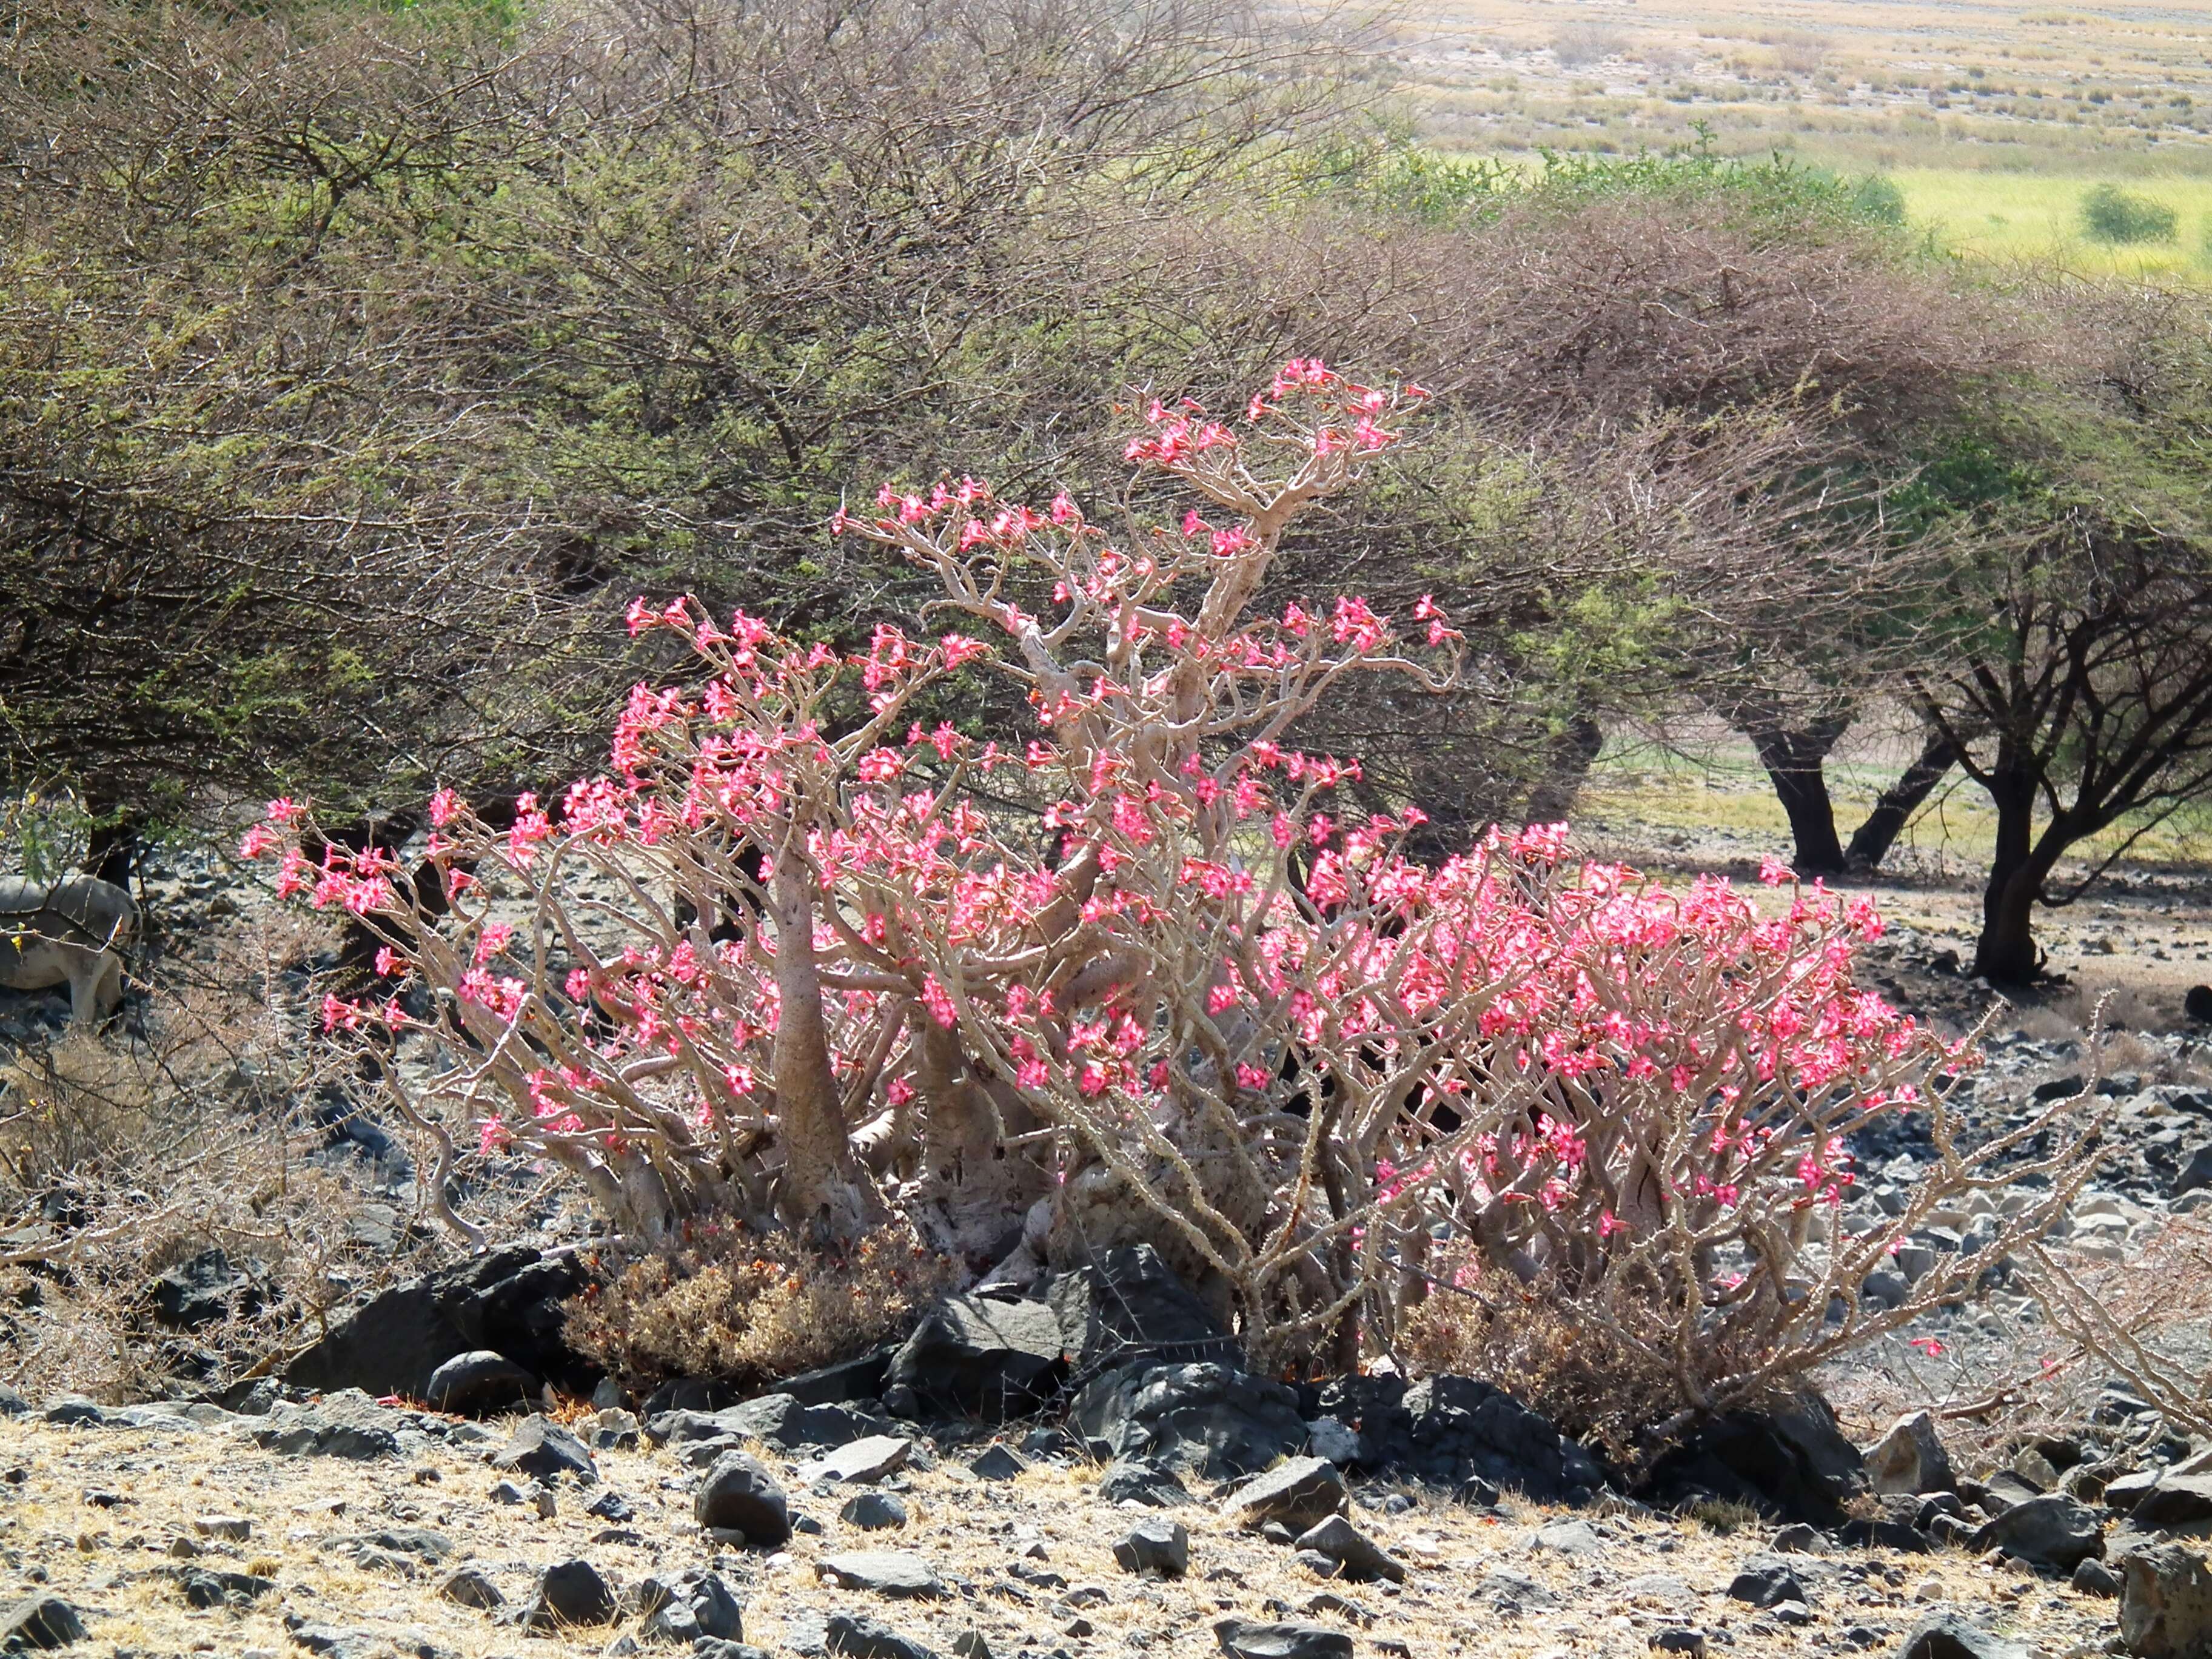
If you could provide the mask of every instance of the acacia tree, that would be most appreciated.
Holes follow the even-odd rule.
[[[1954,439],[1925,472],[1917,513],[1955,525],[1952,557],[1920,658],[1899,680],[1958,765],[1988,793],[1997,820],[1975,970],[1998,982],[2026,983],[2043,967],[2033,930],[2038,906],[2071,902],[2147,833],[2212,793],[2212,517],[2205,509],[2201,458],[2212,410],[2212,357],[2199,312],[2172,297],[2062,288],[2041,297],[2078,339],[2074,358]],[[2087,868],[2067,876],[2061,866],[2092,842],[2100,845]]]
[[[1978,624],[1957,643],[1955,662],[1908,677],[1961,768],[1988,793],[1997,817],[1995,840],[1974,970],[1996,982],[2025,983],[2039,975],[2044,961],[2033,935],[2037,906],[2069,902],[2148,830],[2212,792],[2212,568],[2199,548],[2143,530],[2115,532],[2087,524],[1996,561],[1972,590]],[[2063,858],[2127,819],[2127,831],[2071,884],[2055,881]]]
[[[288,835],[305,809],[280,800],[244,850],[284,853],[279,889],[365,918],[436,1005],[426,1013],[330,998],[324,1018],[379,1059],[409,1116],[452,1158],[451,1124],[573,1170],[618,1224],[651,1236],[705,1212],[835,1246],[890,1222],[1015,1280],[1120,1242],[1152,1242],[1224,1307],[1260,1364],[1357,1363],[1364,1345],[1387,1348],[1429,1280],[1438,1230],[1472,1252],[1432,1266],[1557,1297],[1595,1327],[1661,1356],[1686,1410],[1717,1409],[1972,1284],[1994,1258],[1962,1255],[1891,1311],[1862,1305],[1859,1284],[1945,1195],[2006,1181],[1990,1170],[2061,1111],[1978,1150],[1957,1146],[1931,1078],[1966,1060],[1851,982],[1851,941],[1879,921],[1815,889],[1769,917],[1717,880],[1672,895],[1616,866],[1569,864],[1562,825],[1486,841],[1431,868],[1403,854],[1415,808],[1338,819],[1316,805],[1357,763],[1293,750],[1285,734],[1334,689],[1375,672],[1448,684],[1459,641],[1436,605],[1416,605],[1407,638],[1363,600],[1256,605],[1290,525],[1356,482],[1420,398],[1416,388],[1362,386],[1301,359],[1232,420],[1155,402],[1126,453],[1197,497],[1182,519],[1115,539],[1066,495],[1031,508],[970,477],[883,493],[838,522],[929,572],[953,628],[929,640],[882,624],[863,653],[791,640],[740,611],[726,627],[690,599],[632,608],[632,628],[680,639],[712,672],[704,683],[633,690],[607,772],[494,830],[441,794],[428,854],[453,903],[427,908],[385,853],[326,846],[318,866]],[[1820,1224],[1852,1180],[1845,1137],[1880,1115],[1918,1104],[1935,1115],[1945,1161],[1899,1216],[1856,1235]],[[1026,743],[980,741],[911,718],[929,688],[973,672],[1008,676],[1037,721]],[[2065,1152],[2025,1166],[2053,1184],[2003,1224],[2002,1249],[2047,1225],[2089,1167],[2064,1136]],[[461,1036],[422,1075],[393,1048]],[[687,925],[659,896],[671,887],[690,901]],[[1025,800],[1054,837],[1041,854]]]
[[[1100,248],[1207,191],[1241,188],[1256,155],[1342,102],[1341,46],[1209,1],[1147,0],[1104,14],[1006,0],[698,7],[589,0],[498,17],[471,7],[374,8],[333,0],[238,9],[33,0],[0,40],[0,759],[18,781],[70,787],[104,818],[206,818],[242,796],[313,787],[331,811],[419,812],[433,774],[480,797],[584,765],[580,716],[600,732],[623,675],[606,609],[670,571],[720,605],[738,592],[786,627],[842,628],[859,592],[897,586],[898,565],[823,549],[818,530],[864,452],[893,465],[957,428],[992,430],[994,453],[1051,459],[1068,416],[1124,383],[1115,339],[1084,345],[1066,319],[1099,312]],[[334,691],[362,715],[343,734],[319,719]]]

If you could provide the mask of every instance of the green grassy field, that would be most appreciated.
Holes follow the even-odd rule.
[[[1778,153],[1848,175],[1881,174],[1898,182],[1914,222],[1963,256],[2171,282],[2212,283],[2212,3],[2181,0],[2055,6],[2020,0],[1796,0],[1760,8],[1723,0],[1408,0],[1383,30],[1382,72],[1414,114],[1425,142],[1445,154],[1521,158],[1549,149],[1625,155],[1710,143],[1722,154],[1751,158]],[[2081,195],[2106,182],[2170,206],[2178,217],[2172,240],[2115,246],[2081,234]]]
[[[1738,856],[1790,848],[1789,826],[1772,787],[1746,742],[1732,733],[1700,728],[1665,746],[1626,730],[1608,742],[1577,804],[1577,817],[1612,826],[1659,846],[1705,854]],[[1899,842],[1896,865],[1926,873],[1966,878],[1984,869],[1994,846],[1995,817],[1985,793],[1955,771],[1917,815]],[[2151,827],[2133,817],[2078,848],[2075,862],[2094,862],[2143,830],[2122,860],[2123,866],[2203,869],[2212,852],[2212,802],[2202,802]],[[1852,732],[1825,769],[1839,827],[1848,836],[1909,757],[1909,746],[1890,734]]]
[[[2100,179],[2075,175],[1996,173],[1963,168],[1910,167],[1887,174],[1903,192],[1911,221],[1934,232],[1940,245],[1967,257],[2059,267],[2076,272],[2199,283],[2212,279],[2212,179],[2183,177],[2112,179],[2132,193],[2169,209],[2178,216],[2172,240],[2113,246],[2087,239],[2083,233],[2081,216],[2083,196]]]

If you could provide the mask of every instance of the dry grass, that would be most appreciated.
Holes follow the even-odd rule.
[[[326,1136],[305,1109],[329,1062],[305,1036],[304,994],[284,969],[320,942],[319,934],[281,917],[212,931],[161,963],[143,1000],[100,1034],[74,1033],[0,1065],[0,1380],[39,1395],[67,1391],[110,1401],[161,1395],[172,1383],[216,1384],[312,1337],[330,1308],[419,1268],[419,1248],[380,1249],[380,1226],[363,1228],[370,1194],[356,1183],[305,1159]],[[155,1274],[212,1246],[264,1273],[285,1292],[260,1312],[184,1334],[154,1324],[146,1295]]]
[[[683,1250],[601,1264],[606,1278],[571,1300],[566,1329],[568,1343],[642,1395],[665,1378],[708,1376],[750,1386],[852,1359],[909,1331],[931,1302],[957,1283],[958,1265],[926,1251],[910,1226],[895,1223],[879,1229],[835,1256],[809,1251],[788,1240],[761,1237],[733,1224],[698,1230]]]
[[[1420,1655],[1511,1659],[1641,1653],[1650,1631],[1686,1623],[1729,1627],[1737,1653],[1778,1656],[1835,1653],[1844,1627],[1880,1621],[1901,1631],[1919,1615],[1918,1585],[2056,1653],[2109,1632],[2111,1607],[1954,1551],[1927,1558],[1859,1553],[1867,1576],[1824,1589],[1811,1627],[1788,1630],[1725,1598],[1728,1579],[1764,1539],[1753,1526],[1719,1535],[1692,1518],[1602,1516],[1603,1557],[1584,1563],[1529,1547],[1533,1532],[1554,1512],[1512,1503],[1502,1519],[1422,1496],[1404,1515],[1357,1509],[1355,1520],[1414,1570],[1403,1591],[1325,1583],[1295,1565],[1288,1551],[1231,1529],[1204,1506],[1173,1512],[1191,1531],[1192,1577],[1179,1582],[1135,1579],[1117,1571],[1109,1547],[1133,1517],[1097,1502],[1093,1473],[1037,1468],[1009,1484],[981,1484],[951,1467],[961,1453],[908,1480],[913,1524],[899,1534],[858,1534],[836,1519],[839,1498],[793,1497],[826,1530],[774,1557],[723,1554],[714,1562],[746,1606],[745,1639],[782,1652],[799,1616],[842,1608],[873,1614],[945,1653],[963,1630],[979,1630],[999,1654],[1024,1646],[1187,1656],[1214,1654],[1217,1618],[1308,1616],[1353,1634],[1363,1651],[1392,1640]],[[0,1546],[45,1564],[52,1588],[83,1609],[96,1644],[143,1650],[288,1651],[284,1612],[338,1626],[414,1630],[464,1659],[515,1651],[513,1630],[436,1599],[434,1571],[411,1580],[362,1571],[316,1544],[321,1535],[404,1524],[442,1531],[514,1601],[526,1598],[533,1567],[581,1554],[623,1590],[645,1575],[708,1562],[684,1492],[662,1487],[678,1466],[656,1454],[602,1454],[602,1475],[638,1509],[635,1541],[594,1541],[605,1527],[564,1486],[554,1519],[488,1500],[493,1474],[477,1460],[441,1449],[415,1465],[275,1459],[218,1435],[13,1425],[9,1458],[27,1471],[13,1500],[0,1499]],[[249,1515],[255,1531],[244,1544],[211,1546],[205,1565],[233,1571],[258,1560],[279,1587],[252,1611],[190,1612],[169,1577],[168,1543],[206,1512]],[[893,1602],[823,1587],[812,1564],[826,1553],[882,1547],[916,1550],[953,1584],[953,1596],[938,1603]],[[1072,1588],[1098,1585],[1108,1601],[1081,1611],[1094,1633],[1075,1639],[1063,1633],[1074,1612],[1004,1571],[1032,1540]],[[1493,1615],[1480,1582],[1501,1569],[1525,1575],[1565,1598],[1565,1608]],[[529,1643],[545,1659],[599,1654],[611,1632],[599,1629]],[[1370,1618],[1300,1612],[1324,1590],[1346,1596]],[[122,1492],[122,1507],[94,1508],[86,1492]],[[792,1462],[761,1451],[789,1480]]]
[[[1730,153],[1761,155],[1778,149],[1856,170],[1922,169],[1934,180],[1974,173],[2001,185],[2025,175],[2066,175],[2075,192],[2095,178],[2203,177],[2209,171],[2202,142],[2212,125],[2212,15],[2191,3],[2038,10],[2008,0],[1960,0],[1938,8],[1906,0],[1800,0],[1781,13],[1706,0],[1579,0],[1570,9],[1540,0],[1419,1],[1397,16],[1392,64],[1437,143],[1494,155],[1547,147],[1621,152],[1686,142],[1701,122]],[[1993,204],[1959,182],[1960,216],[1978,235],[2021,234],[1988,222]],[[1582,42],[1603,41],[1607,51],[1593,56]],[[2035,214],[2005,215],[2022,225]]]

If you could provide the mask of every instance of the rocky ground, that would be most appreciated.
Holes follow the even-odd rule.
[[[409,1217],[414,1176],[404,1147],[338,1094],[293,1127],[347,1200],[342,1271],[319,1268],[347,1316],[276,1382],[222,1388],[224,1356],[204,1355],[212,1392],[136,1407],[0,1392],[0,1646],[130,1655],[517,1655],[648,1650],[863,1656],[1217,1653],[1283,1659],[1363,1656],[1875,1653],[2001,1659],[2124,1650],[2153,1659],[2212,1655],[2212,1587],[2194,1559],[2212,1529],[2212,1449],[2058,1339],[2017,1282],[1894,1334],[1821,1378],[1844,1421],[1762,1422],[1708,1436],[1652,1480],[1632,1484],[1479,1383],[1296,1390],[1224,1370],[1201,1332],[1174,1331],[1188,1352],[1112,1372],[1086,1359],[1084,1319],[1029,1304],[1042,1334],[955,1329],[905,1365],[799,1383],[809,1404],[736,1403],[709,1388],[595,1401],[558,1340],[558,1302],[579,1284],[574,1247],[589,1218],[545,1190],[509,1217],[509,1248],[367,1297],[362,1263],[435,1255]],[[1997,1133],[2047,1098],[2090,1087],[2111,1107],[2110,1156],[2061,1229],[2065,1260],[2145,1313],[2141,1332],[2201,1375],[2212,1342],[2212,1256],[2172,1253],[2212,1203],[2212,1042],[2180,1013],[2179,986],[2212,937],[2148,887],[2131,925],[2064,923],[2059,939],[2133,1002],[2100,1054],[2084,1043],[2079,984],[2002,1016],[1960,1101],[1977,1136]],[[1960,972],[1957,905],[1926,897],[1873,953],[1870,976],[1899,1002],[1961,1030],[1990,1006],[1989,991]],[[149,1317],[185,1346],[290,1289],[234,1246],[175,1259],[149,1291]],[[1905,1120],[1866,1139],[1849,1224],[1888,1208],[1935,1154],[1924,1124]],[[1990,1227],[1992,1200],[1937,1216],[1899,1253],[1893,1295]],[[174,937],[236,921],[234,891],[212,868],[162,878]],[[27,1262],[88,1224],[50,1203],[0,1239]],[[1977,1411],[1973,1401],[2033,1370],[2038,1354],[2063,1362],[2029,1410]],[[52,1036],[59,1002],[0,999],[0,1039]],[[1010,1366],[1058,1364],[1054,1379],[1020,1374],[1020,1420],[1001,1425]],[[2179,929],[2138,986],[2145,927]],[[49,1320],[30,1283],[7,1319]]]
[[[0,1488],[0,1581],[27,1599],[9,1619],[82,1637],[70,1650],[127,1655],[573,1655],[660,1650],[738,1659],[738,1641],[775,1655],[1244,1655],[1276,1659],[1376,1655],[1587,1656],[1644,1652],[2082,1654],[2103,1650],[2116,1626],[2109,1583],[2008,1557],[2000,1544],[1932,1547],[1906,1528],[1892,1546],[1845,1547],[1804,1525],[1713,1525],[1607,1498],[1575,1511],[1505,1494],[1492,1504],[1455,1503],[1447,1492],[1292,1462],[1268,1501],[1241,1503],[1229,1481],[1111,1500],[1112,1482],[1050,1427],[996,1438],[907,1426],[830,1447],[853,1424],[782,1433],[757,1417],[734,1448],[641,1442],[627,1412],[579,1425],[596,1450],[534,1419],[518,1428],[386,1408],[356,1394],[258,1419],[202,1408],[49,1408],[9,1422]],[[1913,1636],[1933,1618],[1968,1644],[1948,1648]]]

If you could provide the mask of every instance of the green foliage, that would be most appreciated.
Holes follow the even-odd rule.
[[[1878,174],[1848,177],[1777,154],[1759,160],[1722,155],[1707,130],[1688,148],[1622,156],[1545,149],[1533,167],[1491,157],[1461,158],[1441,155],[1418,144],[1406,132],[1384,129],[1364,146],[1343,143],[1298,159],[1297,165],[1308,189],[1350,196],[1374,210],[1434,225],[1492,218],[1516,205],[1568,210],[1595,201],[1625,196],[1717,203],[1740,224],[1814,238],[1852,231],[1899,229],[1906,221],[1904,197],[1895,183]]]
[[[2092,240],[2110,245],[2124,246],[2174,241],[2178,233],[2178,216],[2173,210],[2139,194],[2105,182],[2094,186],[2084,194],[2080,210],[2083,234]]]

